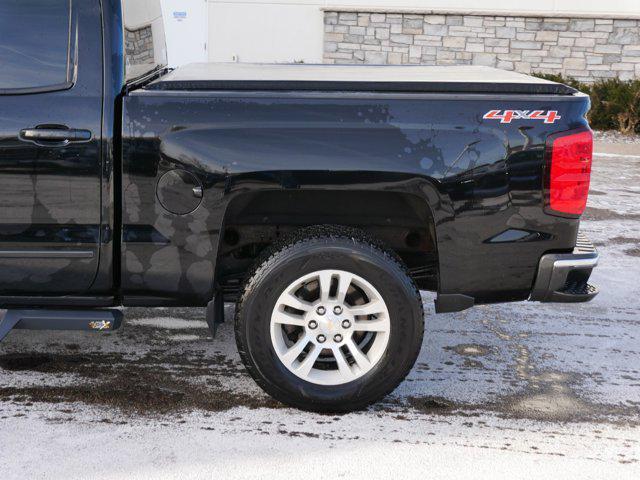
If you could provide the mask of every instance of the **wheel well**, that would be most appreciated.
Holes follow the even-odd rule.
[[[424,200],[415,195],[389,192],[318,190],[314,191],[268,191],[242,194],[231,201],[226,210],[217,263],[217,278],[225,293],[225,298],[234,299],[246,273],[262,250],[281,237],[305,226],[328,224],[348,226],[360,229],[379,241],[401,257],[419,288],[429,290],[437,290],[437,253],[434,221],[429,207]]]

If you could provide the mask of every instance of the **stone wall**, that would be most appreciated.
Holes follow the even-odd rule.
[[[132,65],[152,63],[154,59],[153,39],[151,25],[134,30],[125,29],[125,49],[127,58],[127,62]]]
[[[325,11],[324,63],[423,64],[437,65],[470,64],[490,66],[527,73],[537,72],[558,73],[588,82],[603,78],[618,77],[622,79],[640,78],[640,20],[579,18],[514,17],[479,15],[378,13],[358,13]]]

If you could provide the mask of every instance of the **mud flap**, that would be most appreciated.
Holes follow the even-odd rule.
[[[436,313],[442,313],[459,312],[465,310],[474,306],[475,302],[475,298],[462,294],[438,294],[435,300],[435,309]]]
[[[217,291],[215,294],[213,299],[207,304],[206,313],[206,321],[207,323],[213,338],[215,338],[218,324],[224,323],[224,300],[223,295],[221,291]]]

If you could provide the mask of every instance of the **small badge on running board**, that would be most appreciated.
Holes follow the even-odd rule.
[[[106,321],[102,320],[104,321],[93,321],[89,322],[89,328],[93,330],[106,330],[111,328],[111,321]]]

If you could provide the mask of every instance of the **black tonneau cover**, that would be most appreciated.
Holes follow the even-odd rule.
[[[482,66],[362,65],[263,64],[215,63],[196,63],[180,67],[150,83],[145,89],[152,90],[270,90],[360,91],[434,93],[539,94],[570,95],[576,93],[575,89],[565,85],[517,73]]]

